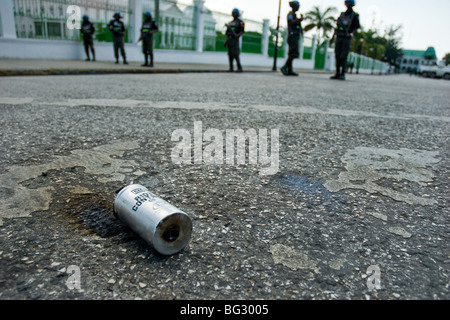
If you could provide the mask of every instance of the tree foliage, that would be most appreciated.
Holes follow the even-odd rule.
[[[305,19],[308,23],[304,28],[305,32],[315,29],[318,31],[318,38],[319,42],[324,39],[328,38],[328,33],[334,31],[335,26],[336,22],[336,18],[332,14],[336,13],[337,9],[334,7],[330,7],[326,9],[322,12],[319,6],[315,6],[312,10],[306,13]]]
[[[402,51],[400,46],[401,40],[399,33],[402,27],[400,26],[389,26],[381,36],[376,30],[365,30],[362,28],[356,33],[352,45],[352,51],[379,60],[386,62],[396,67],[398,58],[402,57]]]
[[[386,52],[386,46],[387,40],[379,36],[376,31],[372,30],[365,31],[360,29],[356,34],[353,40],[352,45],[352,51],[361,54],[366,55],[369,57],[379,60],[383,59]]]
[[[386,29],[384,37],[387,40],[385,56],[383,60],[394,66],[399,67],[397,63],[398,58],[402,58],[403,54],[401,47],[401,35],[398,34],[401,32],[402,27],[401,25],[397,26],[391,25]]]
[[[448,53],[444,56],[443,60],[444,60],[446,65],[450,65],[450,53]]]

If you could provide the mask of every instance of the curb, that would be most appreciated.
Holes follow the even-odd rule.
[[[152,69],[148,70],[140,69],[100,69],[96,70],[90,69],[46,69],[40,70],[24,69],[10,70],[4,69],[0,71],[0,77],[25,76],[43,76],[66,75],[96,75],[119,74],[170,74],[193,73],[228,73],[228,70],[200,69]],[[275,71],[269,70],[249,70],[242,73],[272,73]]]

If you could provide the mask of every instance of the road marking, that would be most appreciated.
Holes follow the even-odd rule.
[[[362,117],[403,120],[422,120],[450,122],[450,117],[415,114],[392,114],[394,113],[383,114],[363,111],[329,108],[320,108],[304,106],[286,106],[264,105],[232,104],[220,102],[194,102],[172,101],[165,101],[153,102],[141,100],[123,99],[72,99],[56,102],[44,102],[35,100],[32,98],[18,98],[0,97],[0,105],[12,105],[31,104],[35,106],[45,106],[49,105],[53,106],[74,107],[88,106],[105,107],[115,107],[132,108],[137,107],[144,108],[167,109],[206,110],[221,110],[251,112],[255,111],[262,112],[290,113],[295,114],[316,114],[349,117]]]
[[[0,104],[9,105],[19,105],[26,104],[30,104],[35,100],[32,98],[16,98],[0,97]]]

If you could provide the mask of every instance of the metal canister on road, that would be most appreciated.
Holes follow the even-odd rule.
[[[190,240],[192,233],[192,222],[187,214],[149,191],[145,186],[134,184],[121,189],[117,195],[114,202],[114,211],[117,217],[148,243],[153,246],[155,250],[164,255],[171,255],[180,251],[186,247]]]

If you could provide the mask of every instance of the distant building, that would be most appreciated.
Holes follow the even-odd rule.
[[[79,5],[82,15],[87,14],[92,22],[96,24],[96,41],[112,41],[111,33],[107,28],[107,23],[112,19],[115,12],[120,12],[123,17],[124,23],[128,26],[131,14],[129,6],[129,0],[73,0],[69,1],[55,0],[13,0],[16,30],[18,38],[48,39],[55,40],[80,40],[80,34],[79,30],[69,30],[66,26],[68,16],[67,11],[69,5]],[[159,0],[159,25],[160,33],[155,34],[155,48],[168,49],[194,50],[196,29],[194,21],[195,8],[191,5],[183,5],[174,0]],[[204,6],[204,37],[203,42],[204,50],[214,51],[216,46],[216,22],[211,11]],[[155,0],[142,0],[143,12],[149,11],[155,16]],[[124,39],[131,41],[127,34]]]
[[[217,22],[213,16],[213,14],[208,8],[204,7],[203,11],[204,17],[204,30],[203,45],[203,49],[207,51],[216,51],[216,40],[217,36],[216,27]],[[184,11],[185,17],[194,17],[195,11],[195,6],[188,6]],[[195,31],[193,28],[192,33],[192,39],[194,39],[193,35]]]
[[[160,32],[157,36],[156,43],[156,48],[171,49],[179,49],[192,50],[195,46],[195,29],[194,18],[195,10],[194,6],[188,6],[179,4],[173,0],[159,0],[159,8],[160,16],[158,21]],[[216,21],[213,17],[212,12],[204,6],[204,49],[214,50],[217,36],[216,31]],[[144,11],[150,11],[154,16],[155,8],[155,0],[143,0]]]
[[[424,65],[435,65],[438,61],[434,47],[429,47],[426,51],[414,50],[402,50],[403,54],[403,57],[398,59],[397,62],[400,67],[400,71],[404,73],[417,73],[419,66]]]
[[[92,22],[99,22],[103,23],[105,27],[107,22],[112,19],[115,12],[120,12],[123,17],[124,24],[128,24],[130,11],[128,7],[128,0],[116,0],[112,1],[104,0],[93,0],[89,1],[83,0],[60,1],[54,0],[38,0],[30,1],[14,0],[13,3],[17,36],[20,38],[30,38],[60,40],[77,40],[81,37],[79,31],[69,30],[66,26],[66,22],[68,17],[67,10],[70,5],[74,5],[79,6],[83,14],[87,14]]]

